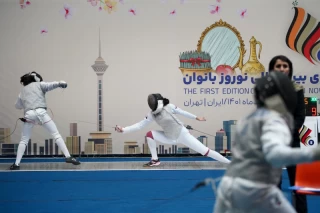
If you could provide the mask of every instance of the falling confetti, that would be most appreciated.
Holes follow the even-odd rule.
[[[174,10],[170,12],[170,15],[176,15],[176,10]]]
[[[23,9],[32,4],[31,3],[29,0],[26,0],[28,1],[23,0],[19,0],[20,8]]]
[[[211,14],[215,14],[220,12],[221,8],[219,5],[210,5],[210,12]]]
[[[72,9],[70,5],[66,4],[65,3],[63,10],[61,10],[61,14],[63,15],[65,19],[70,19],[74,12],[74,11],[73,7]]]
[[[119,0],[119,3],[124,4],[124,0]]]
[[[245,18],[247,15],[247,9],[243,9],[239,11],[239,14],[241,18]]]
[[[128,12],[132,14],[132,15],[136,15],[136,10],[132,8],[131,9],[130,8]]]
[[[215,0],[219,3],[221,3],[221,0]]]
[[[103,9],[107,11],[108,11],[109,15],[112,11],[113,12],[117,10],[117,2],[113,0],[105,0],[105,5]]]
[[[41,28],[40,33],[40,34],[44,35],[48,33],[48,30],[45,28]]]
[[[186,0],[180,0],[180,4],[184,4]]]
[[[99,0],[87,0],[87,2],[90,2],[92,6],[97,6]]]

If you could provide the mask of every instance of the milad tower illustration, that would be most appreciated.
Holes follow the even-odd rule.
[[[97,121],[97,131],[104,131],[104,125],[103,100],[103,76],[108,67],[105,62],[103,58],[101,56],[101,46],[100,31],[100,27],[99,30],[99,55],[95,62],[91,67],[92,67],[97,76]]]

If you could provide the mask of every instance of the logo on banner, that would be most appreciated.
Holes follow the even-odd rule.
[[[286,43],[289,48],[303,56],[312,63],[315,64],[314,61],[320,63],[320,22],[314,17],[311,14],[307,13],[305,9],[298,7],[294,7],[295,14],[286,36]]]
[[[311,146],[315,144],[315,142],[313,138],[312,139],[310,135],[312,131],[312,130],[306,126],[304,124],[301,129],[299,131],[299,136],[301,143],[305,145],[306,146]]]

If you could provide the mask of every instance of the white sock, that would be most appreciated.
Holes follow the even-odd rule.
[[[63,139],[62,138],[58,138],[55,142],[61,151],[62,151],[66,158],[70,157],[70,154]]]
[[[147,140],[150,152],[151,152],[152,158],[153,160],[157,160],[158,159],[156,147],[156,142],[151,138],[147,137]]]
[[[232,162],[228,159],[222,156],[222,155],[215,151],[211,150],[209,150],[209,152],[207,156],[221,162],[225,163],[229,163]]]
[[[21,160],[25,151],[26,147],[27,146],[23,143],[20,143],[18,147],[17,154],[16,158],[15,165],[19,166]]]

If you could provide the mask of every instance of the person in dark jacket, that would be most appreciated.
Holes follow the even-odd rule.
[[[300,147],[299,129],[301,128],[305,120],[305,115],[304,92],[304,87],[294,82],[294,84],[297,96],[297,105],[295,110],[293,114],[294,118],[294,131],[293,131],[291,147]],[[282,55],[279,55],[272,58],[269,64],[269,72],[273,71],[271,70],[282,72],[288,75],[289,78],[292,79],[293,71],[293,66],[291,61],[287,57]],[[297,212],[298,213],[307,213],[307,202],[306,195],[299,194],[293,193],[293,204]],[[288,166],[287,171],[290,183],[290,186],[294,186],[295,182],[296,166]],[[281,189],[282,180],[280,180],[278,187]]]

